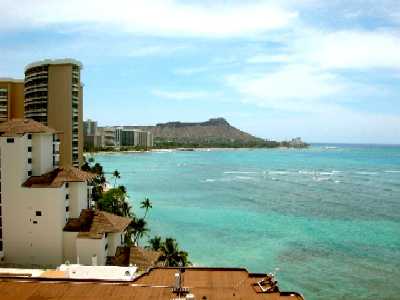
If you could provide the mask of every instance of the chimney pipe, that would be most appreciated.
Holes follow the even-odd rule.
[[[97,266],[97,255],[93,255],[92,258],[92,266]]]

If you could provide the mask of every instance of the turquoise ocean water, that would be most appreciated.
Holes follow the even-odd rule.
[[[145,197],[150,197],[154,206],[149,215],[151,235],[175,236],[181,247],[190,252],[190,258],[195,265],[216,266],[242,266],[253,272],[270,272],[279,267],[278,276],[281,289],[302,292],[307,299],[400,299],[400,147],[392,146],[338,145],[334,148],[314,144],[310,149],[298,150],[292,149],[228,150],[189,152],[164,152],[96,155],[96,161],[101,163],[108,173],[118,168],[122,177],[119,182],[127,187],[136,215],[144,214],[138,203]],[[113,179],[108,175],[111,184]]]

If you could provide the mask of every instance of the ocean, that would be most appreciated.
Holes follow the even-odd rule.
[[[184,152],[180,151],[139,153],[95,154],[95,160],[103,165],[110,183],[114,182],[111,174],[116,168],[121,174],[118,184],[126,185],[135,213],[140,216],[145,214],[139,203],[147,196],[151,199],[153,206],[147,218],[151,229],[150,235],[172,236],[177,239],[180,247],[188,251],[192,262],[200,266],[227,266],[244,267],[253,272],[271,272],[277,269],[277,277],[281,290],[302,292],[306,299],[400,299],[400,146],[358,145],[313,145],[308,149],[251,149]],[[145,245],[146,239],[140,242]]]

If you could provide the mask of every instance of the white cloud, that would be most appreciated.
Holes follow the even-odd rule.
[[[271,63],[286,63],[290,61],[291,59],[292,58],[288,55],[280,55],[262,54],[258,54],[247,59],[246,62],[252,64]]]
[[[62,1],[42,0],[38,1],[32,0],[23,0],[18,2],[7,0],[2,5],[2,17],[0,21],[0,28],[7,29],[23,29],[27,27],[38,27],[58,25],[72,25],[88,27],[83,25],[101,26],[101,29],[111,31],[115,29],[139,34],[170,36],[209,37],[227,37],[246,36],[280,28],[285,27],[298,15],[291,11],[258,1],[236,4],[217,4],[212,2],[192,4],[184,3],[174,0],[123,0],[111,2],[104,0],[76,0]]]
[[[344,30],[345,31],[328,32],[328,33],[313,31],[305,33],[305,37],[299,36],[294,50],[300,55],[300,59],[316,64],[322,68],[329,69],[356,69],[379,68],[400,68],[400,35],[393,32],[380,30],[374,31],[366,31]]]
[[[169,99],[178,100],[186,100],[203,99],[207,99],[215,96],[219,94],[217,93],[213,93],[206,91],[170,91],[158,90],[154,90],[150,93],[158,97]]]
[[[205,72],[209,70],[209,67],[205,66],[199,66],[201,67],[183,68],[179,68],[175,70],[174,71],[175,74],[180,75],[191,75]]]
[[[331,104],[321,101],[322,98],[335,95],[346,89],[346,85],[334,74],[327,72],[322,72],[317,69],[304,65],[290,65],[276,71],[261,73],[255,75],[243,74],[227,76],[226,83],[240,94],[243,102],[253,103],[260,106],[289,111],[314,111],[327,108]]]
[[[147,46],[131,47],[134,48],[128,51],[127,51],[126,55],[132,57],[154,56],[165,55],[169,55],[182,50],[186,50],[190,48],[190,46],[186,45],[180,45],[182,46],[176,45],[177,46],[159,45],[151,45]]]

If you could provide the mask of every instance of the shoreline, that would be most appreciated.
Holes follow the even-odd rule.
[[[223,147],[203,148],[193,148],[187,147],[189,148],[180,147],[182,148],[163,148],[147,150],[137,150],[115,151],[106,151],[84,152],[83,155],[102,154],[110,154],[133,153],[147,153],[156,152],[154,153],[161,152],[201,152],[222,151],[226,150],[229,151],[252,150],[256,150],[265,149],[269,150],[274,149],[309,149],[310,147],[299,148],[293,147],[278,147],[270,148],[264,147],[257,148],[259,147],[248,147],[238,148],[226,147],[228,148]]]

